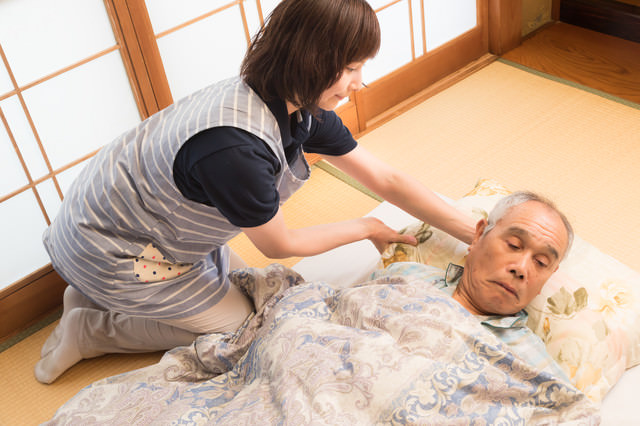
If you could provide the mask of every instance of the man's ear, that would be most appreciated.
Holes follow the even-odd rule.
[[[487,220],[483,218],[477,222],[473,240],[471,244],[472,245],[478,241],[481,237],[483,235],[484,231],[488,224]]]

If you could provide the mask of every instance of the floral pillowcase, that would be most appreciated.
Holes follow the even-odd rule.
[[[570,253],[543,288],[542,292],[526,308],[529,315],[528,325],[544,342],[549,353],[566,373],[574,385],[598,403],[619,379],[626,369],[640,364],[640,274],[600,251],[576,235]],[[382,256],[384,267],[393,262],[410,261],[425,263],[445,270],[449,262],[464,265],[467,246],[445,233],[420,222],[405,228],[403,232],[415,235],[419,243],[417,247],[401,244],[391,245]],[[491,180],[481,180],[469,194],[454,203],[457,208],[477,219],[486,217],[497,201],[511,191]]]

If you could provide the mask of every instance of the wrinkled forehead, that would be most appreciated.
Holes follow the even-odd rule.
[[[529,201],[513,207],[507,211],[503,218],[499,220],[497,225],[503,233],[510,234],[537,244],[547,249],[556,259],[562,259],[567,248],[569,239],[567,230],[561,217],[554,209],[542,203],[535,201]]]

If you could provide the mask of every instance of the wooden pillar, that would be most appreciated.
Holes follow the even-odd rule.
[[[488,10],[489,38],[489,51],[496,55],[501,55],[520,45],[522,37],[522,2],[519,0],[489,0]]]

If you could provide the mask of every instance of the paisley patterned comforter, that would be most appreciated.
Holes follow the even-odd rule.
[[[524,363],[446,294],[410,277],[390,276],[336,291],[323,282],[306,283],[298,274],[276,263],[266,269],[245,269],[232,273],[231,279],[253,297],[257,312],[235,333],[200,336],[190,347],[177,348],[167,353],[158,364],[96,382],[84,389],[59,409],[49,424],[199,424],[260,425],[283,424],[301,425],[454,424],[466,425],[555,424],[599,424],[598,410],[581,392],[561,381]]]

